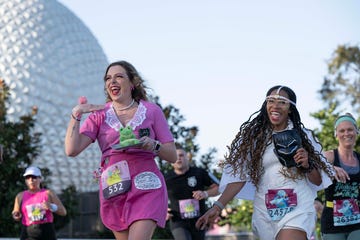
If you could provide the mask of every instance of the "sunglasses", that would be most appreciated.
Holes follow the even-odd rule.
[[[37,179],[38,177],[39,176],[32,175],[29,175],[25,176],[25,179],[31,179],[29,178],[33,179]]]

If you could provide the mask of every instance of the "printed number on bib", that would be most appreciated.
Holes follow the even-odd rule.
[[[293,189],[270,189],[266,195],[265,198],[265,202],[268,213],[271,219],[271,220],[276,221],[281,220],[285,215],[293,210],[297,205],[297,197],[296,193],[293,192]]]
[[[360,223],[360,219],[359,206],[356,200],[357,199],[344,199],[340,200],[334,200],[333,202],[333,206],[334,226],[343,226],[355,224]]]
[[[126,161],[122,161],[114,164],[110,166],[105,170],[103,171],[101,176],[102,186],[102,192],[105,199],[109,199],[110,198],[126,192],[129,191],[131,184],[131,180],[128,165]]]

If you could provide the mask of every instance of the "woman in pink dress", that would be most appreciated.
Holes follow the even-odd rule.
[[[104,225],[112,231],[116,239],[150,239],[156,227],[164,227],[166,222],[167,204],[167,193],[164,179],[154,160],[156,156],[171,162],[175,162],[177,157],[173,137],[161,108],[147,99],[144,82],[134,67],[126,61],[113,62],[107,67],[104,78],[105,89],[107,101],[105,105],[96,105],[87,103],[86,99],[80,99],[78,105],[74,107],[65,138],[65,151],[68,156],[76,156],[92,143],[97,141],[102,154],[98,173],[100,192],[100,213]],[[135,146],[128,146],[124,148],[120,143],[120,136],[128,136],[133,136]],[[81,114],[91,113],[80,126]]]

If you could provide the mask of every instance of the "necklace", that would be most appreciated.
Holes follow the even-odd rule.
[[[127,106],[123,108],[116,108],[115,109],[114,104],[112,104],[113,108],[118,111],[123,111],[128,109],[132,107],[135,102],[134,98],[133,100],[132,98],[132,102]]]

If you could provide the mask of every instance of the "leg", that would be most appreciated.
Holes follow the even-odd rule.
[[[148,219],[144,219],[146,220],[139,220],[131,224],[131,225],[129,228],[129,233],[128,240],[151,240],[151,239],[156,227],[156,222],[152,220]]]
[[[173,236],[175,240],[192,240],[190,232],[186,229],[181,227],[179,227],[172,229],[172,231],[171,231]]]
[[[345,233],[337,233],[335,234],[322,234],[322,239],[325,240],[346,240],[347,238]]]
[[[113,231],[112,231],[116,239],[117,240],[127,240],[129,235],[129,231],[127,230],[123,231],[119,231],[121,232]]]
[[[360,239],[360,230],[356,230],[351,232],[350,232],[348,236],[347,240],[356,240]]]
[[[281,229],[278,234],[276,238],[276,240],[290,240],[288,239],[295,240],[307,240],[307,236],[306,232],[303,231],[299,229],[290,229],[286,228],[288,229]]]

